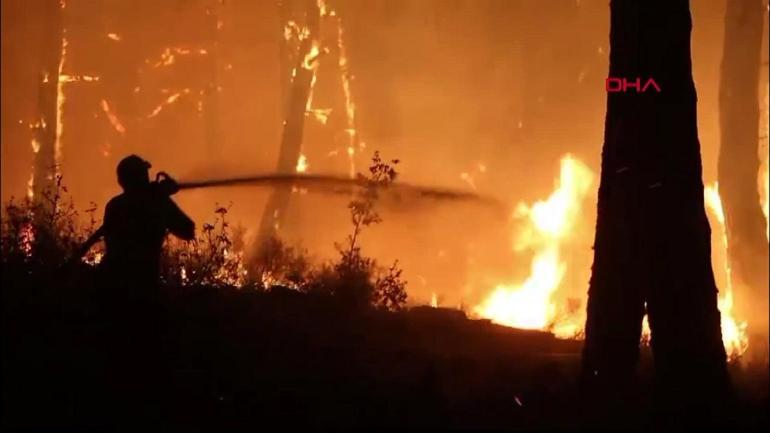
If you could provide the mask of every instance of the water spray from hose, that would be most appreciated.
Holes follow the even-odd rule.
[[[298,188],[325,193],[342,194],[350,194],[362,184],[356,179],[341,176],[314,174],[282,174],[267,174],[252,176],[177,182],[180,190],[221,187],[242,186],[247,185],[260,187],[272,187],[282,185],[290,185]],[[472,192],[444,188],[421,186],[400,182],[382,186],[383,190],[396,194],[400,198],[407,198],[429,199],[443,201],[462,201],[490,205],[496,207],[503,206],[501,202],[494,198],[482,196]]]

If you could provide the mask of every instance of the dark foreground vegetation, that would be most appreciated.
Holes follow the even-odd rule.
[[[366,226],[380,221],[374,209],[377,194],[372,182],[389,182],[396,174],[389,165],[375,159],[370,176],[363,178],[361,191],[350,203],[353,232],[339,247],[338,260],[314,265],[305,253],[272,239],[246,259],[237,229],[227,225],[227,208],[218,208],[215,222],[203,226],[199,239],[189,244],[169,243],[164,253],[162,283],[156,299],[142,299],[104,287],[97,267],[72,258],[96,222],[81,228],[72,206],[66,204],[63,188],[39,201],[7,204],[3,218],[2,245],[2,431],[97,431],[155,429],[190,431],[254,431],[260,429],[328,429],[491,428],[511,430],[585,430],[599,426],[646,431],[657,425],[649,354],[644,353],[638,385],[622,403],[592,401],[578,393],[581,341],[559,340],[548,333],[518,330],[468,318],[461,311],[426,307],[406,308],[406,286],[396,265],[383,267],[362,254],[357,239]],[[729,425],[736,430],[767,428],[767,366],[749,367],[734,364],[731,368],[737,396],[737,410],[724,409]],[[87,254],[85,262],[97,261],[99,250]]]
[[[650,425],[650,365],[645,356],[639,387],[627,408],[607,410],[599,421],[588,417],[587,402],[581,399],[576,388],[581,342],[556,339],[546,333],[516,330],[466,318],[458,311],[420,307],[400,312],[350,308],[332,297],[279,288],[266,292],[200,287],[169,288],[163,301],[157,305],[126,303],[122,297],[93,288],[63,287],[50,281],[13,280],[15,272],[3,268],[2,331],[3,418],[4,431],[102,430],[116,427],[163,426],[185,430],[250,431],[261,427],[318,429],[327,428],[490,427],[517,430],[579,430],[597,423],[622,425],[627,430]],[[739,430],[767,426],[767,369],[744,370],[736,365],[733,372],[741,402],[733,426]]]

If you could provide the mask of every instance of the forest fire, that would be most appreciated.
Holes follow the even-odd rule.
[[[499,284],[474,311],[479,316],[491,319],[495,323],[518,328],[547,330],[562,338],[571,338],[581,333],[585,318],[581,310],[575,310],[554,300],[554,294],[563,288],[563,275],[570,265],[569,260],[560,255],[560,244],[575,235],[571,228],[584,211],[587,196],[593,192],[593,173],[578,160],[568,155],[562,158],[560,175],[556,189],[548,199],[529,205],[520,202],[513,219],[524,220],[528,223],[520,232],[515,234],[514,250],[520,252],[532,251],[533,255],[529,275],[524,282],[515,285]],[[722,317],[722,331],[725,348],[731,358],[739,358],[748,348],[747,323],[734,317],[734,292],[727,252],[727,236],[725,231],[723,210],[717,184],[706,186],[704,191],[705,203],[716,224],[714,230],[717,235],[713,239],[714,262],[720,288],[719,307]],[[642,339],[649,339],[649,329],[645,316],[645,334]]]
[[[505,284],[497,286],[493,291],[475,310],[477,314],[504,325],[527,329],[549,329],[559,336],[572,338],[582,327],[582,317],[578,312],[563,317],[565,307],[554,303],[552,297],[560,287],[564,273],[568,264],[560,254],[560,243],[572,235],[573,222],[580,217],[586,196],[592,191],[594,175],[588,167],[570,155],[562,157],[560,174],[555,191],[545,200],[537,202],[530,206],[520,202],[513,217],[527,221],[526,227],[516,235],[513,247],[515,251],[532,251],[534,255],[531,264],[530,274],[523,283],[511,285]]]
[[[723,342],[730,357],[738,357],[746,351],[748,347],[747,322],[743,321],[737,321],[733,314],[734,298],[733,278],[727,253],[728,241],[725,225],[724,211],[717,183],[705,186],[704,193],[705,203],[709,213],[717,223],[712,228],[714,235],[712,239],[712,254],[715,269],[721,276],[719,283],[721,290],[718,300],[718,304],[721,315],[721,326]],[[717,268],[721,264],[721,269]]]
[[[669,424],[743,427],[766,423],[768,345],[766,259],[770,228],[768,159],[767,0],[649,0],[650,8],[638,8],[633,1],[515,0],[283,0],[254,2],[129,0],[113,2],[3,0],[2,261],[3,339],[12,356],[2,358],[3,383],[9,384],[0,430],[138,430],[146,424],[205,430],[249,430],[274,423],[294,429],[440,429],[466,427],[521,431],[666,430]]]
[[[300,154],[299,158],[298,158],[295,170],[298,173],[305,173],[308,171],[309,165],[307,158],[304,154]]]

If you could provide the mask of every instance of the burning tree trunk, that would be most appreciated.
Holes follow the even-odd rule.
[[[763,24],[765,11],[763,0],[728,0],[725,19],[725,32],[720,87],[720,118],[721,140],[718,168],[719,189],[724,208],[728,240],[728,250],[734,286],[749,289],[736,298],[736,308],[745,317],[749,317],[750,330],[767,329],[768,287],[768,245],[765,235],[766,225],[760,201],[757,179],[760,165],[759,154],[759,83]]]
[[[704,207],[704,192],[696,116],[696,93],[691,70],[690,47],[691,20],[688,0],[613,0],[611,4],[610,61],[609,76],[642,84],[625,92],[608,92],[592,276],[590,281],[582,375],[588,390],[599,392],[602,398],[625,389],[633,376],[639,354],[640,337],[645,307],[649,317],[656,371],[660,384],[658,402],[665,407],[694,407],[717,404],[727,389],[726,358],[721,336],[716,287],[710,261],[710,229]],[[642,92],[645,82],[651,77],[661,89],[660,93],[651,86]]]
[[[289,173],[294,172],[300,155],[303,137],[304,123],[308,99],[310,93],[314,75],[314,62],[317,61],[318,51],[316,38],[318,37],[320,24],[320,12],[315,0],[305,0],[307,35],[301,38],[290,85],[284,120],[282,137],[277,167],[277,173]],[[280,185],[275,187],[264,210],[258,235],[258,244],[274,235],[284,217],[289,205],[292,186],[288,185]]]
[[[206,8],[207,22],[209,37],[209,41],[207,65],[207,82],[203,90],[204,102],[204,121],[206,150],[211,161],[219,161],[221,157],[221,149],[223,145],[223,134],[221,133],[220,116],[219,76],[221,40],[220,31],[223,24],[221,16],[225,0],[219,0]]]
[[[58,115],[59,111],[60,79],[64,38],[62,7],[57,3],[51,2],[47,8],[50,15],[48,21],[47,31],[41,53],[42,64],[38,98],[38,118],[33,127],[33,149],[35,156],[32,178],[31,193],[36,200],[41,200],[44,192],[49,191],[54,187],[55,177],[58,171],[57,166],[59,158],[58,137],[60,128]]]

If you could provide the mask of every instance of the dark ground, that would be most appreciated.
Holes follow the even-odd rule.
[[[518,330],[466,318],[458,311],[419,307],[403,313],[353,312],[338,305],[333,299],[278,289],[270,293],[184,288],[167,295],[160,306],[132,303],[95,289],[39,287],[32,280],[22,283],[3,274],[2,297],[2,347],[3,431],[98,431],[162,426],[174,430],[254,431],[265,427],[308,430],[329,429],[490,428],[510,430],[588,430],[595,426],[584,413],[589,403],[576,392],[581,342],[556,340],[548,333]],[[736,364],[731,367],[739,401],[739,409],[730,422],[736,431],[767,428],[767,367],[746,369]],[[649,353],[643,355],[639,386],[624,411],[609,410],[602,422],[628,430],[641,430],[650,424],[651,375]]]

